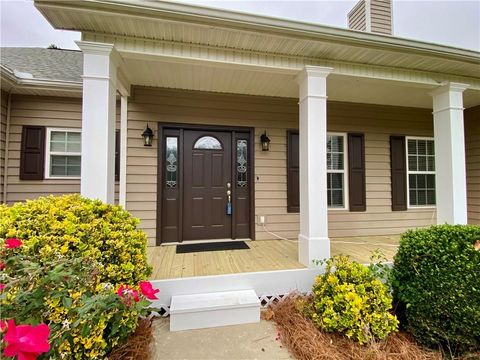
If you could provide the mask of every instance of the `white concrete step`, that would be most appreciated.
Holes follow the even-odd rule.
[[[258,297],[254,290],[237,291],[221,292],[198,294],[172,296],[170,308],[170,331],[176,331],[205,328],[260,322],[260,302]]]

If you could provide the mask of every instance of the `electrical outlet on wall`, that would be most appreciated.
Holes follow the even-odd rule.
[[[261,225],[265,225],[267,220],[267,217],[264,215],[258,215],[258,224]]]

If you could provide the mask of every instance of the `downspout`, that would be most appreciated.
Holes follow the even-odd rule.
[[[11,106],[12,92],[14,88],[13,86],[9,92],[8,96],[7,105],[6,124],[5,147],[4,165],[3,180],[3,203],[5,204],[7,203],[8,171],[9,150],[10,132],[10,128]]]

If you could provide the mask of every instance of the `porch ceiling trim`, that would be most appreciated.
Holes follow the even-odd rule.
[[[375,65],[370,65],[341,61],[323,60],[317,58],[268,54],[253,51],[235,50],[210,46],[144,39],[121,36],[104,35],[87,32],[83,34],[83,40],[114,44],[118,52],[126,59],[148,60],[191,64],[249,70],[291,75],[295,75],[307,65],[313,65],[334,68],[333,74],[348,76],[405,82],[428,86],[437,86],[442,83],[451,82],[468,83],[470,89],[480,90],[480,79],[476,78],[450,75],[439,73]],[[128,69],[124,68],[123,72],[128,73]]]
[[[256,15],[167,1],[135,0],[73,0],[69,1],[51,0],[35,0],[35,4],[54,27],[98,34],[110,34],[145,39],[161,40],[211,46],[236,50],[257,51],[266,54],[300,57],[304,55],[327,61],[341,61],[382,66],[392,66],[408,70],[427,71],[478,78],[478,69],[480,65],[480,52],[395,37]]]

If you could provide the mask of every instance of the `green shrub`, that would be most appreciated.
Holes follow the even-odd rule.
[[[406,327],[423,344],[432,347],[440,345],[453,354],[480,348],[480,226],[442,225],[423,229],[409,231],[402,235],[398,252],[394,259],[394,267],[392,272],[394,295],[399,302],[399,309],[403,309],[401,315],[406,321]]]
[[[2,269],[0,282],[6,286],[0,294],[1,319],[14,319],[17,324],[30,324],[47,323],[50,329],[51,351],[43,358],[88,359],[103,358],[108,351],[136,329],[139,316],[147,313],[145,307],[150,303],[141,295],[140,282],[148,278],[152,269],[147,265],[146,250],[147,241],[145,233],[137,229],[138,221],[122,208],[97,201],[81,198],[78,194],[59,197],[50,196],[9,206],[0,206],[0,261]],[[9,238],[21,239],[21,246],[9,250],[5,242]],[[129,299],[130,295],[118,295],[117,290],[127,285],[136,298]]]
[[[102,203],[101,201],[82,198],[78,195],[66,195],[59,197],[49,196],[22,203],[17,203],[10,207],[0,205],[0,238],[16,238],[24,240],[22,254],[39,255],[42,260],[54,259],[60,255],[68,257],[84,257],[98,261],[100,281],[114,284],[135,284],[147,278],[151,272],[151,268],[147,265],[146,249],[147,241],[145,233],[137,229],[138,221],[120,207]]]
[[[389,312],[392,306],[392,298],[384,284],[375,275],[371,269],[358,263],[350,261],[347,256],[337,256],[327,260],[325,273],[317,277],[313,289],[313,303],[308,306],[304,307],[304,312],[319,329],[329,332],[339,332],[363,344],[376,338],[383,339],[392,331],[397,330],[398,324],[396,317]]]

